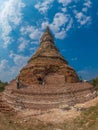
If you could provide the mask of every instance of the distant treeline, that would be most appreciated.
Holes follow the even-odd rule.
[[[98,90],[98,76],[90,81],[92,85],[93,85],[96,90]]]
[[[8,83],[6,82],[2,82],[0,79],[0,92],[4,91],[5,87]]]

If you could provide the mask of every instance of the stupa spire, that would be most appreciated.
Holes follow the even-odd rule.
[[[48,27],[47,25],[46,30],[43,34],[41,38],[40,43],[44,42],[49,41],[53,43],[54,43],[54,40],[49,28],[49,25]]]
[[[50,32],[49,26],[46,27],[46,32]]]
[[[36,52],[31,58],[28,62],[29,62],[36,58],[41,57],[46,57],[50,58],[48,57],[53,58],[58,58],[65,61],[66,63],[67,65],[67,60],[66,62],[65,60],[61,54],[60,55],[59,51],[56,46],[54,42],[53,36],[52,35],[48,26],[47,26],[46,30],[43,34],[40,41],[40,45]]]

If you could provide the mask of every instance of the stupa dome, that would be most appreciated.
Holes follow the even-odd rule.
[[[53,37],[49,29],[49,27],[47,27],[46,30],[42,36],[40,41],[40,45],[37,50],[35,54],[32,56],[28,62],[28,63],[25,67],[24,66],[20,72],[19,77],[20,81],[24,83],[25,84],[30,85],[35,84],[39,84],[39,79],[47,83],[48,76],[57,74],[59,78],[59,76],[63,76],[65,80],[62,82],[67,83],[73,83],[78,82],[78,77],[74,69],[68,65],[68,63],[60,53],[55,44],[54,41]]]

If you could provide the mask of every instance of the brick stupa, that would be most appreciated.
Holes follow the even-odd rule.
[[[76,73],[73,68],[69,66],[66,60],[60,55],[59,51],[56,47],[52,36],[48,27],[47,27],[46,31],[42,36],[40,41],[40,45],[36,52],[31,58],[28,62],[28,63],[20,72],[19,77],[20,81],[24,83],[25,84],[31,85],[32,84],[39,84],[40,81],[47,83],[46,79],[47,81],[48,76],[57,74],[59,79],[61,76],[65,78],[63,82],[68,83],[73,83],[78,82],[78,77]],[[54,80],[53,83],[54,85]],[[62,83],[62,80],[61,81]]]
[[[82,103],[90,100],[97,96],[96,95],[92,87],[89,83],[84,83],[79,82],[78,77],[74,69],[68,65],[68,62],[63,58],[65,57],[61,56],[58,50],[55,45],[53,38],[48,27],[47,26],[46,32],[42,35],[39,48],[37,49],[36,53],[32,56],[28,62],[28,64],[24,67],[22,69],[17,77],[19,81],[19,88],[17,88],[16,80],[11,81],[4,91],[2,98],[4,102],[5,103],[9,106],[17,110],[21,110],[25,109],[27,110],[32,109],[37,110],[41,110],[41,111],[54,108],[61,108],[73,106],[78,103]]]

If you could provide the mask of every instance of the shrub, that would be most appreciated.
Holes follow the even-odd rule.
[[[96,78],[91,80],[91,84],[93,85],[96,90],[98,90],[98,77],[96,77]]]
[[[5,87],[8,83],[6,82],[2,82],[0,79],[0,92],[4,91]]]

